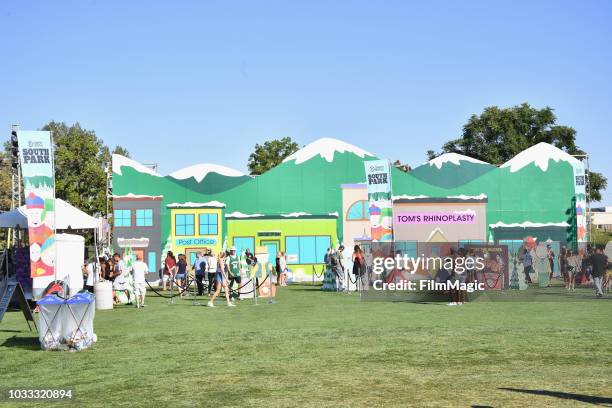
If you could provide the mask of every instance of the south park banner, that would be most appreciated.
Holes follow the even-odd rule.
[[[575,200],[576,202],[576,236],[579,246],[583,245],[587,242],[586,229],[587,225],[586,202],[586,190],[585,186],[586,182],[585,167],[583,162],[577,160],[572,165],[574,173]]]
[[[26,213],[28,221],[28,231],[30,247],[31,278],[54,276],[55,254],[55,200],[53,154],[52,148],[51,133],[47,131],[19,131],[17,134],[26,208]]]
[[[389,242],[393,241],[392,189],[390,168],[388,160],[377,160],[373,161],[364,161],[365,167],[371,230],[371,239],[375,242]]]

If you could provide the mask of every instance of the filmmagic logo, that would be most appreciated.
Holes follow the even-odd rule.
[[[454,274],[454,277],[445,282],[439,282],[434,279],[409,280],[403,279],[398,282],[385,282],[381,279],[374,280],[373,289],[379,291],[439,291],[460,290],[470,292],[487,290],[485,284],[477,281],[466,283],[464,274],[468,272],[482,272],[485,268],[485,259],[479,256],[459,257],[424,257],[426,256],[411,257],[397,253],[395,257],[377,257],[373,259],[372,272],[377,275],[394,270],[406,271],[413,276],[418,270],[434,270],[439,271],[443,269]]]

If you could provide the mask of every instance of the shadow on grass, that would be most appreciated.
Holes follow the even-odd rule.
[[[0,346],[1,347],[13,348],[14,347],[23,349],[28,350],[40,350],[40,345],[38,337],[21,337],[13,336],[13,337],[6,339]]]
[[[588,395],[580,394],[569,393],[557,391],[537,390],[520,389],[500,387],[500,389],[508,391],[524,393],[528,394],[548,396],[554,397],[562,399],[573,400],[596,405],[601,405],[605,406],[612,407],[612,398],[604,397],[600,397]]]

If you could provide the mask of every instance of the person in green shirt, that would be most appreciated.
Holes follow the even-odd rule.
[[[242,265],[240,257],[236,252],[236,249],[233,245],[230,249],[230,253],[226,260],[226,266],[228,273],[228,277],[229,281],[228,288],[231,292],[235,281],[238,285],[238,288],[240,288],[241,282],[241,277]],[[237,289],[236,292],[232,293],[232,297],[240,299],[239,293],[239,289]]]

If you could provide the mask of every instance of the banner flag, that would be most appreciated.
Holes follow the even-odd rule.
[[[586,238],[587,217],[586,210],[587,206],[586,199],[586,188],[585,184],[586,179],[584,163],[582,161],[573,162],[574,180],[575,191],[576,213],[576,236],[578,244],[582,244],[586,243],[587,237]]]
[[[56,252],[55,247],[55,199],[53,153],[51,137],[51,133],[47,131],[18,131],[17,134],[26,208],[26,213],[28,220],[28,232],[30,247],[31,278],[54,276],[54,269]]]
[[[371,237],[372,241],[377,242],[393,242],[393,217],[392,190],[390,166],[388,160],[377,160],[373,161],[364,161],[365,168],[370,219]]]

